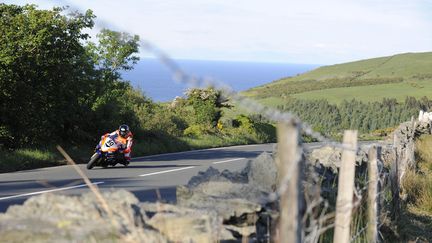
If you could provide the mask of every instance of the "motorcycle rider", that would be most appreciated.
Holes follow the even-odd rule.
[[[103,141],[105,137],[109,136],[117,145],[120,149],[119,151],[124,155],[124,165],[128,165],[129,164],[131,159],[130,155],[133,142],[133,135],[129,128],[129,126],[125,124],[121,125],[120,125],[118,129],[110,133],[108,133],[104,134],[101,138],[101,142]],[[103,145],[99,143],[96,148],[97,149],[99,148]]]

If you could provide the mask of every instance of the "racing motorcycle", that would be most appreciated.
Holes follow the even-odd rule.
[[[91,157],[87,165],[87,169],[91,169],[95,166],[100,166],[106,168],[109,166],[114,166],[119,163],[126,166],[130,163],[124,158],[124,154],[121,151],[124,149],[121,144],[117,144],[114,140],[109,137],[111,136],[104,136],[100,142],[95,149],[95,153]]]

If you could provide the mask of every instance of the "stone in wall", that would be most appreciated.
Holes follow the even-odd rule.
[[[29,198],[23,205],[11,206],[5,214],[0,214],[0,241],[5,242],[111,242],[125,242],[129,241],[136,242],[168,242],[167,238],[144,223],[148,219],[138,206],[138,199],[131,193],[124,190],[119,190],[114,192],[106,192],[102,194],[111,210],[112,215],[108,214],[101,205],[96,197],[93,193],[87,193],[81,196],[68,196],[52,194],[45,194]]]
[[[269,194],[275,191],[277,184],[277,169],[273,158],[269,153],[264,153],[255,159],[248,162],[247,166],[242,170],[237,172],[231,172],[226,170],[221,172],[211,167],[206,172],[201,172],[196,176],[192,178],[186,186],[181,186],[177,187],[177,202],[179,206],[204,210],[215,210],[223,219],[224,225],[238,237],[254,235],[257,237],[266,238],[259,233],[269,231],[260,227],[266,224],[270,224],[278,214],[272,211],[275,207],[269,200]]]

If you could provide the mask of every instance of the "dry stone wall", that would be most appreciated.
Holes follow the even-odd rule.
[[[79,196],[70,196],[46,194],[30,198],[22,205],[10,207],[5,214],[0,214],[0,239],[7,242],[169,242],[240,242],[246,238],[261,242],[270,241],[279,216],[278,201],[271,197],[278,189],[278,171],[273,154],[264,153],[255,159],[250,161],[244,169],[238,172],[220,171],[211,167],[192,178],[187,185],[177,187],[177,204],[149,203],[140,203],[132,193],[123,190],[102,193],[112,213],[107,212],[97,201],[95,195],[90,193]],[[382,169],[384,164],[391,167],[397,161],[398,168],[396,177],[402,179],[406,167],[414,166],[414,140],[422,134],[431,134],[432,121],[430,113],[420,113],[419,119],[402,124],[395,130],[392,140],[380,143],[382,148],[380,161]],[[307,160],[306,177],[322,179],[308,182],[312,185],[320,185],[319,194],[334,190],[334,185],[325,181],[333,181],[340,165],[342,148],[324,146],[302,156]],[[357,152],[356,162],[360,172],[367,164],[369,146],[360,146]],[[307,189],[308,193],[315,193],[311,190]]]

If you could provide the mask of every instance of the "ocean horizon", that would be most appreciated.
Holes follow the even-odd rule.
[[[242,91],[274,81],[283,78],[297,75],[319,67],[321,65],[305,64],[265,63],[253,62],[227,61],[186,60],[185,60],[175,60],[178,65],[186,72],[197,77],[210,78],[217,80],[232,87],[236,91]],[[143,58],[136,64],[132,70],[122,73],[123,79],[130,81],[133,86],[141,89],[145,95],[158,102],[165,102],[173,100],[177,96],[183,96],[186,89],[190,88],[188,85],[176,82],[168,68],[161,63],[157,59]]]

